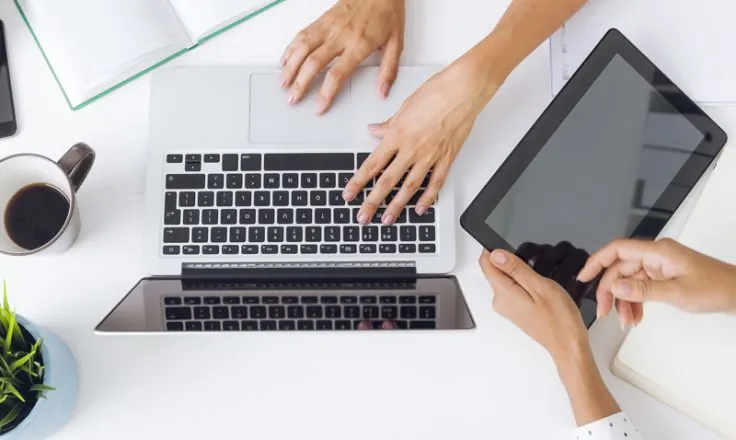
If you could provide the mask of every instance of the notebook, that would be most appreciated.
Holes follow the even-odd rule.
[[[227,29],[260,13],[283,0],[14,0],[49,65],[70,107],[75,110],[156,67],[170,60]]]
[[[693,419],[727,439],[736,440],[736,334],[736,315],[715,314],[707,315],[688,314],[662,304],[648,303],[645,307],[645,317],[642,323],[628,334],[613,361],[612,370],[614,374]],[[736,206],[733,202],[736,198],[736,145],[725,148],[679,239],[682,243],[714,257],[736,264]]]
[[[643,52],[679,86],[696,101],[706,103],[736,103],[736,59],[733,55],[736,30],[732,18],[736,10],[733,0],[700,0],[696,2],[663,0],[591,0],[550,39],[552,78],[552,88],[554,95],[558,92],[609,28],[617,28],[630,38]]]

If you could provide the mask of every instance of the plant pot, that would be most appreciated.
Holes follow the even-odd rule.
[[[46,393],[46,398],[39,398],[30,412],[14,429],[0,436],[1,440],[28,440],[45,439],[61,428],[69,420],[76,404],[78,393],[78,376],[76,362],[67,345],[54,333],[34,325],[19,315],[15,315],[19,324],[36,339],[43,339],[40,350],[44,369],[44,377],[43,384],[56,388]]]

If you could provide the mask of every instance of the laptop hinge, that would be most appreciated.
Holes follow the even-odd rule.
[[[392,261],[388,262],[290,262],[240,263],[182,263],[182,278],[203,280],[214,279],[243,280],[335,280],[358,279],[404,279],[416,277],[416,263],[411,261]]]

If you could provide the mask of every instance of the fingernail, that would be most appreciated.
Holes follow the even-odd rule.
[[[367,223],[368,219],[368,215],[365,213],[360,212],[357,219],[359,224],[364,225]]]
[[[379,127],[379,125],[377,124],[369,124],[367,127],[369,131],[376,131]]]
[[[617,296],[622,297],[626,297],[630,296],[631,292],[631,287],[628,282],[623,281],[619,281],[613,285],[612,289]]]
[[[286,77],[284,77],[282,76],[279,80],[279,86],[283,89],[285,89],[287,86],[287,82]]]
[[[597,320],[601,318],[602,316],[602,312],[601,314],[600,310],[596,310],[596,318]]]
[[[493,251],[491,255],[493,261],[498,264],[502,265],[506,263],[507,262],[507,258],[505,254],[503,252],[499,251]]]
[[[286,57],[282,57],[280,60],[279,64],[280,68],[282,68],[286,65],[287,59]]]
[[[388,94],[389,88],[388,84],[384,83],[383,83],[380,88],[381,97],[386,98]]]
[[[348,191],[344,191],[343,194],[343,199],[348,202],[352,201],[355,197],[356,195],[353,193]]]
[[[620,323],[620,324],[622,331],[626,331],[627,329],[626,323],[625,325],[621,320]]]
[[[425,214],[426,210],[426,208],[425,207],[420,205],[421,206],[417,206],[416,211],[417,215],[421,216]]]
[[[290,93],[287,98],[287,103],[289,104],[293,104],[295,101],[295,97],[293,93]]]
[[[391,214],[387,213],[386,212],[382,218],[382,221],[383,225],[388,226],[392,224],[393,222],[393,217]]]
[[[320,95],[318,95],[317,100],[317,112],[318,114],[322,114],[325,110],[326,104],[326,100]]]

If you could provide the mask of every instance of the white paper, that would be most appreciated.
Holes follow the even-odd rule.
[[[736,2],[729,0],[592,0],[551,38],[552,80],[553,93],[557,93],[607,31],[611,28],[616,28],[624,34],[681,88],[696,101],[711,103],[736,103],[736,27],[733,22],[736,15]]]
[[[272,0],[169,0],[170,4],[174,8],[192,40],[196,41],[253,13],[273,2]]]
[[[167,0],[21,0],[21,6],[72,105],[76,105],[189,45],[189,38]]]

